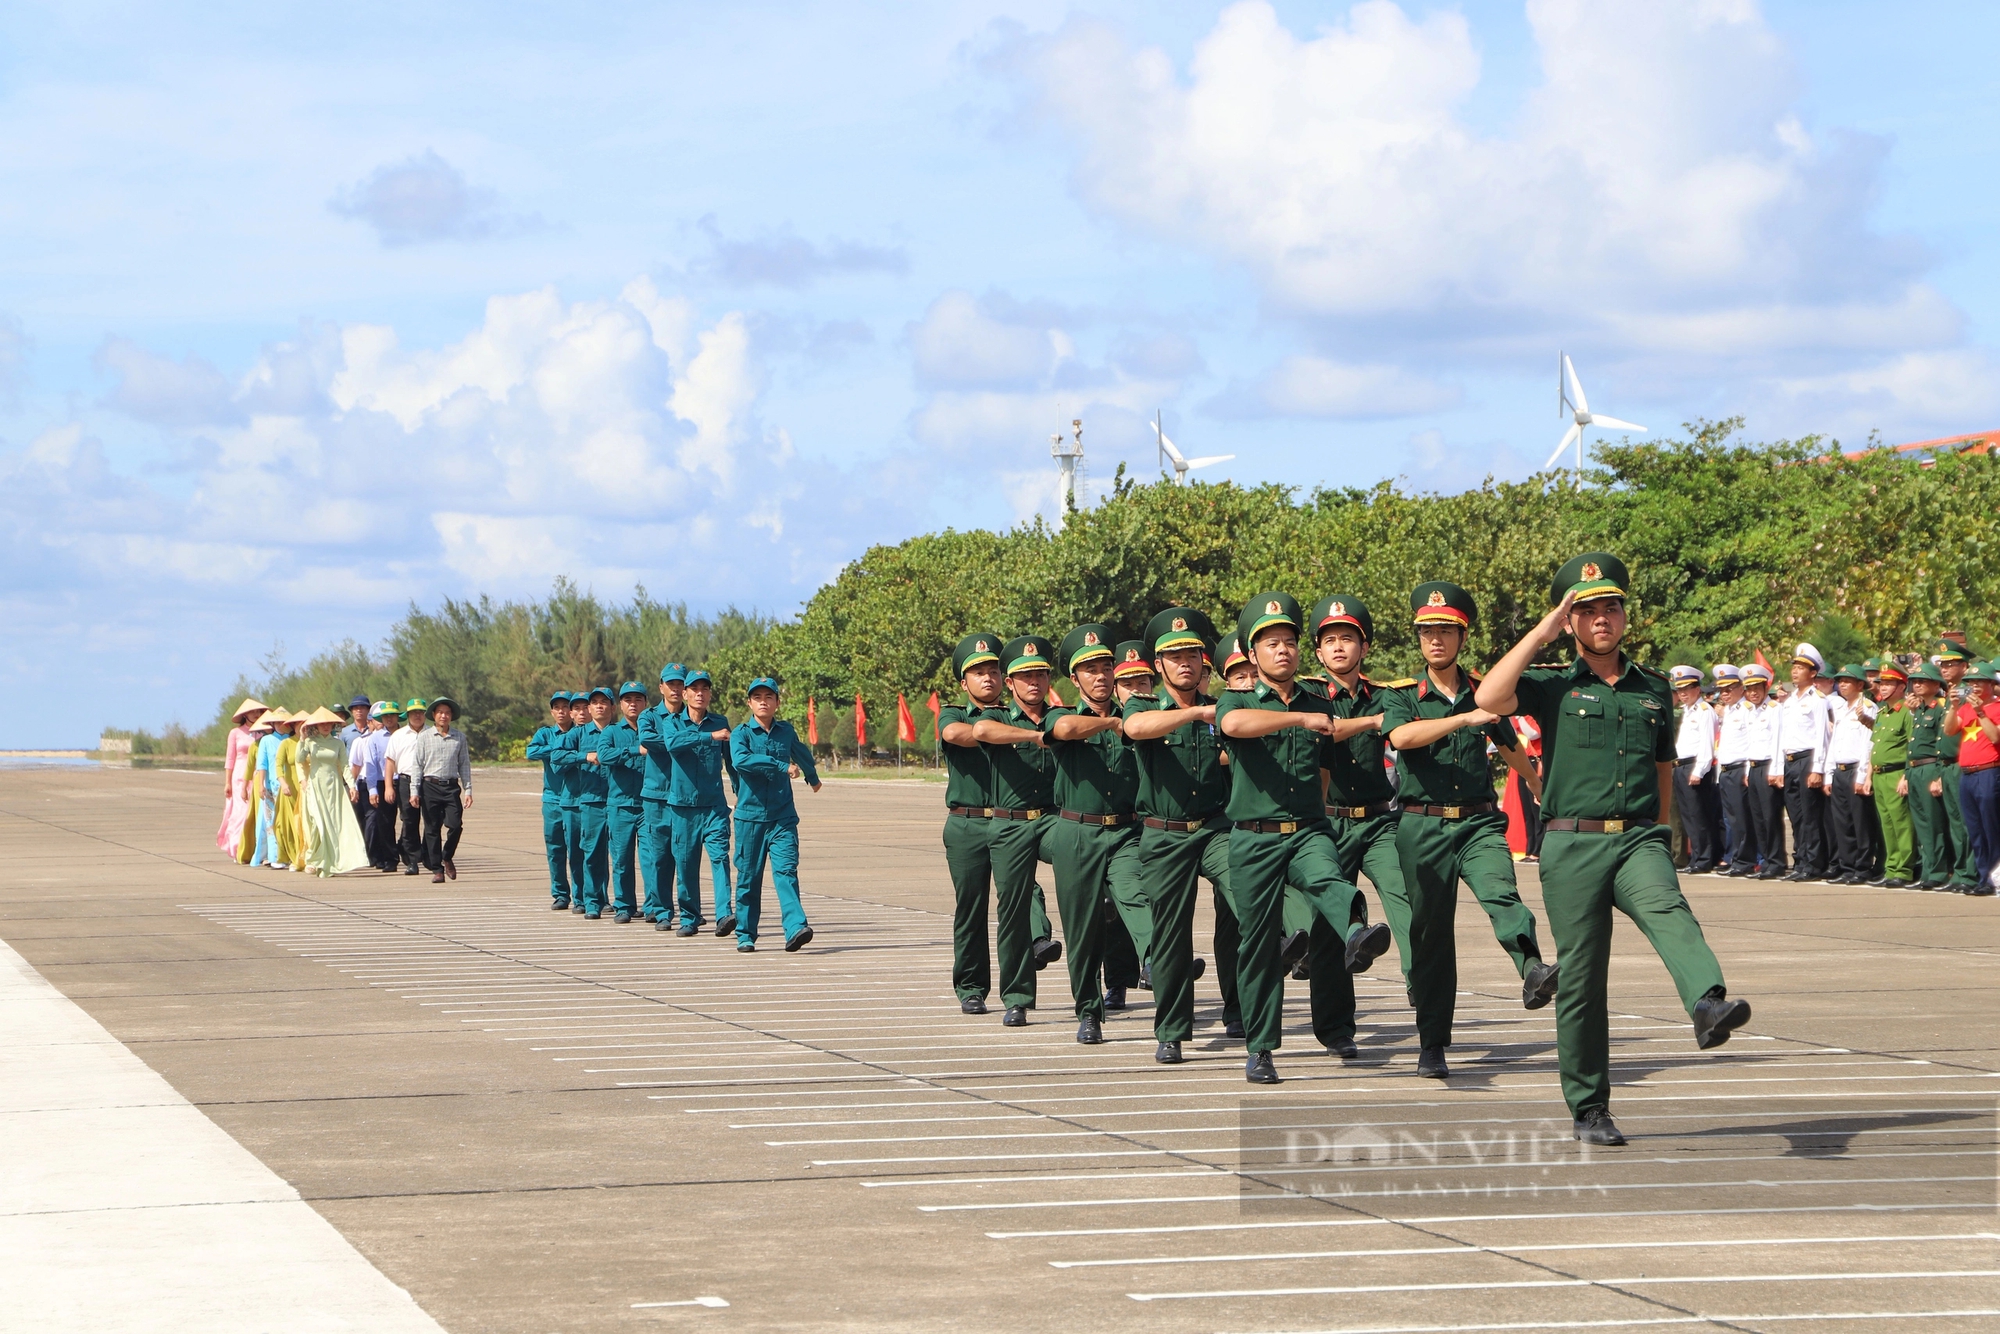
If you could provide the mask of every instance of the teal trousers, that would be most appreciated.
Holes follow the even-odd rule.
[[[542,820],[550,877],[552,899],[557,905],[568,906],[571,896],[569,865],[569,830],[560,798],[545,794],[542,806]]]
[[[670,808],[666,801],[649,798],[644,800],[644,818],[639,830],[639,866],[642,885],[641,915],[647,920],[656,921],[674,915],[676,865],[673,847]]]
[[[788,942],[809,924],[802,903],[798,878],[799,842],[796,821],[782,823],[738,818],[735,822],[737,849],[736,899],[735,903],[737,942],[754,944],[759,934],[764,867],[768,861],[779,906],[784,939]]]
[[[705,852],[710,863],[716,921],[731,916],[733,902],[730,857],[731,816],[728,807],[668,806],[678,891],[678,908],[682,922],[704,923],[700,865]]]
[[[636,893],[638,840],[644,821],[643,807],[614,803],[606,806],[606,837],[608,869],[609,908],[636,914],[637,906]]]
[[[586,912],[601,912],[606,902],[609,842],[606,805],[585,803],[577,807],[576,841],[582,865],[582,901]]]

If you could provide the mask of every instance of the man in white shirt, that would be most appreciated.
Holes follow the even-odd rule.
[[[1782,764],[1776,752],[1781,704],[1768,695],[1774,677],[1771,669],[1758,662],[1743,666],[1744,702],[1752,720],[1749,733],[1750,763],[1747,773],[1752,818],[1755,824],[1761,857],[1759,879],[1780,879],[1788,873],[1785,832]]]
[[[1715,800],[1718,790],[1714,767],[1718,715],[1701,694],[1702,672],[1697,666],[1677,665],[1668,673],[1675,700],[1682,710],[1677,739],[1677,756],[1674,773],[1674,810],[1678,812],[1686,839],[1689,874],[1708,874],[1721,858],[1719,805]]]
[[[1756,822],[1751,812],[1754,801],[1762,798],[1748,788],[1752,752],[1757,749],[1757,736],[1763,729],[1762,719],[1746,704],[1741,669],[1731,664],[1717,664],[1711,671],[1717,687],[1718,732],[1714,759],[1725,830],[1724,862],[1715,869],[1718,875],[1750,876],[1756,873],[1759,849]]]
[[[1832,701],[1830,734],[1826,752],[1825,787],[1829,794],[1830,821],[1835,850],[1828,878],[1842,885],[1867,884],[1877,855],[1871,797],[1866,792],[1873,747],[1872,730],[1876,708],[1867,698],[1864,672],[1858,664],[1848,664],[1834,675],[1838,696]]]
[[[1781,783],[1784,805],[1791,822],[1795,866],[1785,878],[1793,882],[1827,878],[1828,853],[1823,800],[1826,748],[1830,731],[1830,698],[1815,688],[1816,678],[1826,670],[1823,655],[1810,642],[1797,644],[1790,667],[1792,692],[1777,710],[1776,748],[1772,760],[1772,777]]]
[[[415,765],[414,747],[428,725],[428,704],[420,698],[409,701],[405,708],[405,724],[390,735],[386,751],[385,779],[393,785],[400,826],[397,849],[407,877],[418,875],[422,856],[421,811],[411,805]]]

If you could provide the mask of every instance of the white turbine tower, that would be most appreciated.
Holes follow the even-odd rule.
[[[1162,466],[1166,459],[1171,459],[1178,484],[1187,485],[1187,473],[1193,469],[1231,460],[1235,458],[1234,454],[1204,457],[1191,460],[1185,458],[1165,434],[1163,428],[1163,418],[1156,411],[1155,429]]]
[[[1552,467],[1563,452],[1573,444],[1576,448],[1576,468],[1580,471],[1583,459],[1582,433],[1589,425],[1645,433],[1648,428],[1601,414],[1594,414],[1589,410],[1586,396],[1569,356],[1559,352],[1558,380],[1559,394],[1559,416],[1571,417],[1571,424],[1544,466]]]
[[[1071,422],[1074,435],[1073,443],[1068,443],[1060,432],[1051,435],[1051,455],[1059,462],[1058,498],[1065,514],[1076,506],[1076,496],[1079,483],[1079,471],[1084,455],[1080,418]]]

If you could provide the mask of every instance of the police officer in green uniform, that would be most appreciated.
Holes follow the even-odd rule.
[[[1951,707],[1941,700],[1946,681],[1937,664],[1924,660],[1910,677],[1910,739],[1908,749],[1907,794],[1923,870],[1917,887],[1926,890],[1952,890],[1960,856],[1946,809],[1945,757]],[[1955,761],[1956,737],[1949,739],[1950,752]]]
[[[1156,1060],[1163,1064],[1182,1063],[1181,1044],[1192,1037],[1194,984],[1204,964],[1193,952],[1193,921],[1199,878],[1210,882],[1215,908],[1214,946],[1227,1036],[1243,1037],[1235,982],[1239,935],[1229,878],[1228,772],[1223,764],[1223,745],[1214,725],[1215,700],[1199,690],[1204,661],[1217,635],[1206,613],[1186,607],[1170,607],[1152,618],[1139,645],[1158,673],[1162,695],[1136,695],[1124,703],[1124,735],[1138,766],[1139,876],[1152,908],[1151,977],[1155,1008]]]
[[[999,660],[1006,677],[1007,699],[974,724],[974,738],[985,747],[990,769],[990,818],[996,822],[989,844],[998,928],[999,985],[1006,1008],[1002,1023],[1010,1027],[1025,1026],[1036,999],[1036,971],[1061,957],[1062,945],[1049,937],[1045,913],[1035,913],[1040,894],[1036,876],[1047,831],[1055,822],[1053,757],[1046,747],[1045,727],[1052,667],[1048,641],[1035,634],[1006,641]]]
[[[1316,1038],[1337,1038],[1336,1054],[1353,1055],[1353,972],[1364,971],[1392,942],[1388,926],[1368,923],[1361,890],[1343,878],[1324,806],[1320,776],[1324,740],[1340,741],[1378,725],[1375,719],[1337,719],[1322,687],[1297,680],[1302,612],[1290,595],[1275,591],[1258,594],[1238,614],[1238,635],[1258,676],[1248,689],[1224,691],[1216,704],[1216,722],[1229,746],[1231,783],[1227,814],[1231,823],[1229,879],[1238,907],[1240,933],[1238,980],[1249,1052],[1245,1079],[1261,1085],[1280,1082],[1271,1056],[1281,1043],[1284,968],[1279,951],[1284,892],[1288,886],[1301,892],[1346,940],[1343,968],[1323,959],[1311,974],[1327,1005],[1327,1028],[1315,1025]]]
[[[1114,635],[1108,626],[1094,623],[1077,626],[1061,642],[1056,658],[1079,691],[1078,705],[1053,707],[1043,720],[1048,749],[1055,761],[1053,790],[1058,820],[1043,837],[1054,869],[1080,1044],[1102,1043],[1103,995],[1101,985],[1107,904],[1113,905],[1142,956],[1151,943],[1152,925],[1138,877],[1138,833],[1134,815],[1138,784],[1137,758],[1123,740],[1121,715],[1116,703]]]
[[[1878,709],[1871,736],[1870,784],[1880,828],[1883,853],[1880,878],[1869,883],[1888,888],[1908,888],[1918,877],[1913,868],[1914,843],[1907,771],[1913,718],[1904,701],[1908,678],[1900,665],[1891,660],[1870,660],[1876,662],[1874,692]]]
[[[1456,584],[1434,580],[1420,585],[1409,595],[1426,675],[1386,692],[1380,709],[1389,744],[1397,748],[1401,811],[1394,839],[1409,902],[1410,987],[1417,1014],[1420,1076],[1448,1077],[1445,1048],[1450,1045],[1458,986],[1454,918],[1460,879],[1470,887],[1523,982],[1523,1002],[1529,1010],[1544,1007],[1556,993],[1559,971],[1541,960],[1534,917],[1519,898],[1504,817],[1495,801],[1487,745],[1489,740],[1534,789],[1539,785],[1506,720],[1475,705],[1476,676],[1457,662],[1477,610],[1472,595]]]
[[[1720,967],[1682,893],[1670,852],[1666,817],[1676,750],[1671,689],[1664,675],[1630,661],[1620,650],[1626,630],[1627,567],[1609,553],[1590,553],[1570,559],[1556,574],[1551,590],[1552,611],[1493,667],[1476,689],[1477,706],[1501,717],[1526,712],[1541,726],[1546,773],[1542,803],[1545,832],[1540,867],[1544,904],[1563,964],[1556,1000],[1559,1070],[1576,1137],[1590,1144],[1615,1145],[1625,1142],[1610,1115],[1609,1030],[1606,992],[1614,906],[1636,922],[1666,966],[1692,1020],[1698,1048],[1716,1047],[1751,1017],[1748,1002],[1728,998]],[[1574,638],[1578,656],[1570,667],[1531,667],[1540,650],[1567,632]]]

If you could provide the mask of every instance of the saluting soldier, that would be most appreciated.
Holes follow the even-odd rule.
[[[1913,865],[1915,851],[1907,774],[1912,726],[1911,714],[1906,706],[1907,675],[1893,658],[1876,659],[1874,693],[1878,708],[1872,734],[1869,774],[1866,780],[1879,826],[1882,858],[1878,877],[1869,882],[1882,888],[1908,888],[1920,875]]]
[[[562,802],[567,780],[552,758],[563,746],[563,737],[571,729],[569,693],[555,690],[549,697],[551,723],[537,729],[526,747],[526,759],[541,762],[543,768],[542,817],[544,838],[550,876],[553,910],[567,910],[572,902],[569,875],[569,843]]]
[[[1047,640],[1034,634],[1009,639],[1001,651],[1008,696],[994,715],[974,723],[974,735],[987,749],[992,776],[991,818],[998,822],[990,842],[998,928],[999,983],[1005,1007],[1003,1026],[1025,1026],[1036,999],[1036,972],[1062,956],[1062,945],[1051,937],[1036,878],[1045,836],[1054,822],[1054,763],[1045,731],[1052,666]]]
[[[675,887],[677,860],[669,795],[674,774],[669,745],[682,722],[686,667],[672,662],[660,670],[661,701],[641,714],[636,724],[646,761],[642,791],[644,817],[639,836],[639,861],[642,884],[641,915],[661,932],[675,929]]]
[[[1152,906],[1151,975],[1155,1009],[1156,1060],[1165,1065],[1183,1062],[1181,1044],[1193,1036],[1194,981],[1202,974],[1203,960],[1193,952],[1193,919],[1200,878],[1211,885],[1215,915],[1214,947],[1224,1003],[1225,1035],[1243,1037],[1236,983],[1239,931],[1229,877],[1228,773],[1223,764],[1223,743],[1215,727],[1215,700],[1198,689],[1216,629],[1204,612],[1179,606],[1163,610],[1148,623],[1142,645],[1148,645],[1165,695],[1133,696],[1124,706],[1124,734],[1138,765],[1139,876]]]
[[[1450,1045],[1457,993],[1455,914],[1459,880],[1463,880],[1487,914],[1496,938],[1523,980],[1522,1003],[1530,1010],[1545,1007],[1558,989],[1558,968],[1542,962],[1533,915],[1519,898],[1504,817],[1495,801],[1487,746],[1490,742],[1539,797],[1541,780],[1527,760],[1507,719],[1475,704],[1478,677],[1458,663],[1477,609],[1471,595],[1457,584],[1431,580],[1409,595],[1426,674],[1408,685],[1385,692],[1381,723],[1397,751],[1401,812],[1395,843],[1410,904],[1411,979],[1420,1047],[1417,1074],[1442,1079],[1449,1075],[1444,1049]]]
[[[1336,1039],[1335,1054],[1353,1057],[1353,972],[1364,971],[1392,942],[1388,926],[1368,923],[1362,891],[1342,878],[1320,783],[1324,739],[1342,740],[1377,726],[1375,719],[1336,719],[1322,687],[1297,680],[1302,613],[1292,597],[1274,590],[1254,597],[1238,615],[1238,635],[1258,676],[1249,689],[1225,691],[1216,704],[1216,723],[1228,740],[1230,759],[1230,882],[1238,906],[1240,929],[1238,980],[1249,1052],[1245,1080],[1263,1085],[1280,1082],[1271,1054],[1281,1045],[1284,969],[1279,938],[1286,887],[1296,888],[1345,939],[1344,968],[1323,960],[1312,976],[1322,986],[1327,1025],[1315,1025],[1315,1037]]]
[[[1542,800],[1545,832],[1540,872],[1544,903],[1564,963],[1556,998],[1561,1084],[1578,1140],[1606,1146],[1625,1143],[1611,1116],[1607,984],[1614,906],[1636,922],[1671,974],[1702,1050],[1719,1045],[1751,1017],[1748,1002],[1729,998],[1720,967],[1681,891],[1671,855],[1666,822],[1674,747],[1670,690],[1666,678],[1623,655],[1629,573],[1621,560],[1604,552],[1573,557],[1557,572],[1550,591],[1554,609],[1493,667],[1475,691],[1479,707],[1503,716],[1525,711],[1541,724],[1547,770]],[[1531,668],[1537,653],[1565,633],[1572,635],[1578,656],[1570,667]]]
[[[1102,1043],[1103,996],[1099,982],[1103,963],[1105,910],[1109,899],[1142,956],[1151,944],[1152,923],[1139,881],[1137,829],[1134,814],[1139,779],[1136,756],[1123,740],[1121,715],[1115,700],[1113,632],[1106,625],[1090,623],[1074,628],[1059,645],[1057,659],[1078,690],[1078,704],[1050,709],[1043,724],[1055,765],[1053,792],[1059,820],[1044,837],[1054,870],[1080,1044]]]

